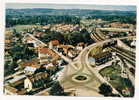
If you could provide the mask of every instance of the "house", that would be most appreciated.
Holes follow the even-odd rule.
[[[83,48],[85,47],[85,44],[82,42],[81,42],[77,44],[76,49],[80,51],[84,49]]]
[[[29,35],[30,33],[29,34],[25,35],[23,39],[23,43],[32,44],[34,44],[35,49],[36,48],[40,47],[44,47],[45,46],[41,41],[37,40],[31,36]]]
[[[51,40],[49,43],[49,48],[52,49],[57,49],[58,45],[60,44],[58,40]]]
[[[75,58],[77,54],[75,50],[72,48],[68,49],[68,51],[67,56],[71,58],[71,59]]]
[[[10,86],[11,85],[8,85],[4,86],[4,93],[8,95],[25,95],[27,91],[25,90],[27,89],[22,88],[24,89],[19,90],[14,87]]]
[[[12,47],[12,45],[11,45],[13,41],[14,40],[10,37],[5,37],[5,42],[4,40],[5,44],[5,50],[10,50]]]
[[[49,48],[40,48],[39,51],[38,55],[39,54],[38,56],[40,60],[40,63],[46,62],[50,62],[56,60],[57,60],[61,57],[51,49]]]
[[[44,72],[40,72],[40,73],[35,74],[31,76],[27,76],[27,77],[24,81],[24,87],[27,91],[28,92],[33,91],[33,89],[42,88],[43,87],[47,87],[47,85],[49,81],[49,77],[48,73]]]
[[[12,56],[10,55],[8,51],[5,51],[5,62],[12,62],[13,60]]]
[[[68,50],[70,49],[74,49],[74,46],[70,45],[60,45],[59,44],[58,49],[62,49],[64,54],[68,54]]]
[[[58,63],[56,62],[51,62],[53,63],[45,64],[42,66],[46,68],[46,70],[48,70],[55,71],[58,67]]]
[[[4,93],[10,95],[23,95],[27,93],[26,89],[24,87],[24,82],[25,76],[19,76],[10,80],[9,81],[4,87]]]
[[[50,62],[46,62],[41,65],[41,67],[42,69],[48,71],[46,72],[50,71],[54,71],[54,72],[58,70],[62,65],[61,65],[63,61],[62,59],[58,59],[60,60]]]
[[[61,52],[62,52],[62,54],[71,58],[74,58],[76,55],[77,54],[75,50],[75,47],[71,45],[59,45],[58,47],[58,51]]]
[[[35,39],[31,38],[33,37],[28,36],[26,38],[25,36],[24,42],[29,43],[35,43],[36,42]]]
[[[19,68],[22,69],[26,69],[24,68],[28,67],[39,68],[40,66],[40,64],[39,59],[35,58],[27,61],[22,61],[22,63],[19,63]],[[28,69],[29,68],[27,68],[27,69]]]
[[[54,67],[53,63],[48,63],[50,64],[45,64],[43,67],[47,68],[45,69],[50,69]]]
[[[30,75],[34,74],[37,69],[36,67],[30,66],[26,66],[25,70],[24,68],[24,72],[26,75]]]
[[[24,73],[27,75],[31,75],[35,73],[36,70],[40,68],[40,65],[38,63],[32,62],[33,63],[30,62],[28,63],[27,63],[24,69]]]
[[[33,34],[34,36],[39,38],[40,37],[44,37],[42,36],[46,33],[38,31],[34,31]]]
[[[49,29],[50,28],[50,24],[44,26],[41,28],[45,29]]]
[[[130,45],[132,46],[130,47],[136,47],[136,42],[137,41],[133,40]]]

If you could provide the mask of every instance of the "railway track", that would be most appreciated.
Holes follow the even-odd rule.
[[[118,49],[116,48],[118,47],[112,47],[111,46],[112,50],[121,55],[125,58],[127,58],[135,62],[135,57],[125,52]]]

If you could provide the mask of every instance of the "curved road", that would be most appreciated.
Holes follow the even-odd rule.
[[[113,89],[113,93],[120,94],[118,95],[122,96],[113,86],[100,75],[98,71],[91,67],[88,61],[88,56],[91,50],[94,49],[95,46],[101,45],[112,40],[113,39],[109,39],[107,40],[95,43],[83,49],[79,55],[77,60],[75,61],[73,61],[69,60],[58,52],[56,50],[55,52],[59,54],[63,59],[69,62],[69,65],[66,66],[65,69],[62,69],[66,72],[63,72],[64,77],[60,80],[60,83],[65,87],[63,88],[68,88],[75,87],[73,88],[80,87],[89,88],[89,86],[91,90],[95,92],[93,93],[98,93],[99,95],[98,91],[99,92],[98,88],[102,83],[106,83],[110,85]],[[81,76],[79,75],[87,76],[88,81],[78,81],[72,78],[75,76],[79,76],[77,75]],[[31,35],[30,35],[31,37],[36,39],[37,42],[39,40],[37,39]],[[63,85],[68,84],[69,87],[66,87]],[[47,44],[40,42],[45,45]]]

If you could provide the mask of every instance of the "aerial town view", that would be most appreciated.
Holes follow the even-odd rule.
[[[6,3],[6,14],[5,37],[5,53],[4,76],[4,88],[3,92],[7,95],[23,95],[46,96],[84,96],[107,97],[134,97],[135,84],[136,46],[136,6],[127,6],[105,5],[90,5],[58,4],[54,4],[18,3]]]

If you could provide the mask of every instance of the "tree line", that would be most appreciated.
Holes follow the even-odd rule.
[[[114,15],[110,15],[108,16],[90,16],[86,19],[98,19],[99,18],[106,21],[113,22],[117,22],[117,21],[122,23],[133,24],[135,25],[136,23],[136,16],[135,15],[125,16]]]
[[[46,43],[52,40],[58,40],[61,42],[59,43],[65,44],[76,45],[80,42],[88,43],[89,44],[95,42],[91,39],[90,34],[86,29],[82,29],[81,31],[75,31],[68,33],[62,34],[59,32],[47,30],[47,31],[44,36],[39,38],[40,40]]]
[[[69,15],[58,16],[54,15],[56,16],[44,15],[36,16],[38,15],[32,16],[19,16],[13,15],[15,16],[10,15],[6,15],[6,27],[11,27],[15,25],[23,25],[38,24],[42,25],[53,24],[58,24],[62,23],[67,24],[79,24],[80,22],[80,18],[75,16],[67,16]]]

